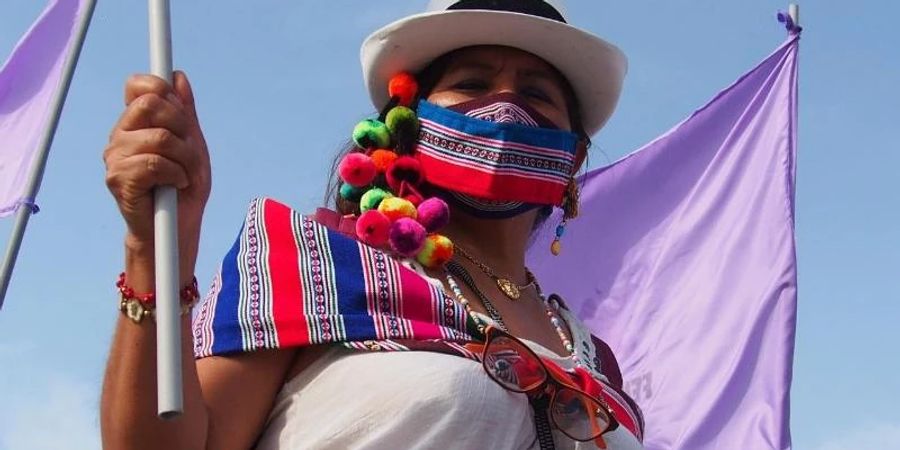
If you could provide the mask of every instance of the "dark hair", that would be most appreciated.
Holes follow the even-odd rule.
[[[359,214],[358,204],[343,199],[340,193],[342,183],[337,174],[341,160],[348,154],[363,151],[352,140],[344,143],[332,162],[325,194],[325,203],[333,202],[335,209],[342,214]],[[455,55],[459,52],[473,47],[465,47],[444,54],[433,61],[416,75],[419,86],[419,97],[427,97],[441,78]],[[570,127],[587,149],[591,146],[590,137],[584,129],[580,105],[572,87],[564,75],[551,65],[552,70],[557,74],[562,81],[562,87],[570,120]],[[414,141],[400,144],[410,149],[414,148]],[[394,105],[388,104],[381,113],[382,116]],[[375,185],[384,185],[385,181],[381,179],[376,179]],[[542,211],[541,215],[545,220],[550,214]],[[544,222],[539,218],[538,223]]]

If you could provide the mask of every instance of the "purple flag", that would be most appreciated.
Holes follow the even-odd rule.
[[[81,0],[53,0],[15,47],[9,59],[0,70],[0,217],[12,214],[21,203],[31,204],[33,199],[23,199],[32,163],[51,112],[51,102],[60,85],[65,61],[76,35],[75,31],[82,4]]]
[[[796,268],[794,238],[794,193],[796,118],[797,51],[799,35],[794,35],[768,58],[672,130],[611,166],[589,172],[583,182],[581,217],[571,222],[562,241],[562,255],[554,258],[548,251],[553,226],[542,232],[529,253],[532,267],[550,291],[559,292],[595,333],[611,345],[619,359],[627,389],[644,409],[647,427],[645,445],[649,450],[790,449],[789,402],[796,309]]]

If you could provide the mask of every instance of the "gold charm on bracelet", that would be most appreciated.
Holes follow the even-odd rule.
[[[116,286],[120,295],[120,311],[126,315],[132,322],[139,324],[148,316],[155,320],[155,306],[156,298],[155,293],[140,294],[136,294],[132,288],[126,284],[125,274],[123,271],[119,276]],[[194,277],[192,282],[183,287],[179,292],[180,302],[180,309],[181,316],[190,315],[193,306],[199,298],[199,294],[196,277]]]
[[[123,297],[120,302],[120,310],[133,322],[137,324],[141,323],[144,318],[152,314],[152,310],[143,305],[140,300],[134,298],[128,299]]]
[[[128,319],[137,324],[141,323],[146,317],[152,317],[155,321],[155,309],[146,306],[143,302],[138,299],[134,298],[127,299],[123,297],[120,301],[120,311],[124,313]],[[180,314],[182,317],[191,313],[194,303],[193,302],[180,305]]]

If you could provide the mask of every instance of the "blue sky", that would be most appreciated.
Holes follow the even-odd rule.
[[[835,450],[866,448],[900,449],[900,350],[900,176],[900,149],[893,135],[900,118],[900,61],[896,48],[900,33],[894,22],[900,10],[896,2],[870,0],[853,2],[808,1],[801,5],[804,30],[800,56],[800,119],[797,203],[797,235],[800,293],[792,404],[792,430],[796,449]],[[122,110],[122,83],[130,73],[147,71],[146,8],[142,2],[100,2],[70,94],[38,200],[43,212],[33,218],[0,321],[0,450],[99,448],[96,416],[99,387],[114,320],[118,314],[113,284],[122,266],[122,223],[104,184],[101,154],[110,128]],[[175,64],[191,75],[213,159],[214,188],[206,214],[197,274],[204,286],[239,228],[247,201],[266,194],[308,211],[320,204],[331,157],[357,121],[371,111],[359,72],[358,47],[364,36],[392,19],[423,9],[426,1],[331,2],[174,2]],[[766,0],[747,2],[712,0],[623,2],[581,0],[569,2],[574,23],[615,41],[630,58],[630,71],[619,110],[595,142],[594,166],[612,161],[660,135],[771,52],[785,37],[773,14],[787,4]],[[0,57],[4,58],[45,5],[37,0],[5,0],[0,8]],[[5,245],[12,220],[0,221],[0,244]]]

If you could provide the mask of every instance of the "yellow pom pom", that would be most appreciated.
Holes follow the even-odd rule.
[[[392,223],[401,218],[409,218],[415,220],[417,217],[417,210],[414,204],[410,202],[410,201],[400,197],[385,198],[378,206],[378,211],[385,215]]]
[[[419,263],[428,268],[434,269],[442,267],[445,264],[453,257],[454,246],[451,240],[444,235],[433,234],[428,236],[422,249],[416,256]]]

